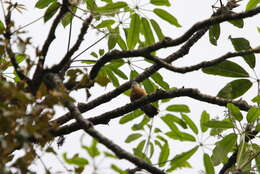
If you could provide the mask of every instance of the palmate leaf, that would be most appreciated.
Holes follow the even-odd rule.
[[[186,115],[182,113],[181,114],[183,119],[195,134],[198,134],[198,129],[196,125],[192,120],[193,119],[191,119]]]
[[[161,6],[171,6],[170,2],[167,0],[150,0],[150,3],[154,5]]]
[[[170,172],[174,170],[179,167],[185,167],[185,166],[189,167],[191,165],[187,165],[187,160],[191,158],[195,153],[197,151],[199,146],[196,146],[190,150],[177,155],[171,160],[171,164],[170,164],[171,166],[168,170],[167,168],[167,172]]]
[[[127,33],[127,45],[129,49],[133,49],[136,45],[139,39],[139,34],[141,21],[139,16],[137,14],[133,14],[131,17],[130,27]]]
[[[201,130],[202,132],[206,132],[208,129],[207,125],[206,127],[205,124],[206,122],[210,120],[210,115],[205,111],[203,111],[201,115],[200,124]]]
[[[224,61],[220,63],[209,67],[203,68],[202,71],[207,74],[217,75],[227,77],[249,77],[249,75],[241,66],[236,63],[229,61]]]
[[[141,18],[141,22],[143,29],[144,36],[145,38],[145,45],[150,45],[154,43],[155,41],[152,30],[151,29],[149,22],[146,18]]]
[[[97,13],[104,15],[109,15],[117,13],[121,8],[124,8],[128,6],[129,5],[125,2],[121,1],[113,3],[108,3],[108,4],[102,7],[98,7],[94,9],[96,14]]]
[[[220,97],[228,99],[233,99],[237,98],[241,96],[249,90],[252,85],[252,82],[246,79],[237,79],[239,80],[235,80],[229,83],[218,92],[217,96]]]
[[[204,154],[203,157],[204,165],[206,174],[215,174],[215,172],[210,156],[208,154]]]
[[[132,134],[131,134],[126,138],[125,143],[129,143],[134,141],[140,138],[141,137],[143,136],[139,133],[134,133]]]
[[[166,109],[166,110],[174,112],[180,112],[189,113],[190,111],[189,107],[187,105],[181,104],[175,104],[168,106]]]
[[[120,124],[124,124],[129,122],[138,117],[142,115],[144,113],[139,109],[138,109],[134,111],[126,115],[125,115],[121,118],[119,122]]]
[[[165,39],[163,38],[165,37],[159,25],[155,20],[151,19],[150,21],[154,30],[156,33],[159,40]]]
[[[172,15],[166,11],[162,9],[157,8],[152,11],[157,15],[157,16],[171,24],[177,27],[181,27],[181,26],[176,18]]]
[[[158,161],[159,167],[161,167],[165,166],[166,162],[168,159],[170,153],[170,149],[168,144],[167,142],[162,146],[160,146],[161,150]]]
[[[80,167],[83,167],[89,163],[87,159],[80,157],[77,156],[79,155],[75,155],[71,158],[68,158],[67,155],[67,153],[64,153],[63,156],[63,158],[67,164],[71,164],[76,165]]]
[[[232,122],[228,121],[227,121],[211,120],[209,121],[207,121],[204,125],[210,128],[215,128],[224,129],[233,128],[234,126]]]

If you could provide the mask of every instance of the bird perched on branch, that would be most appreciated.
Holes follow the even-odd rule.
[[[132,102],[141,98],[142,97],[147,96],[147,95],[146,91],[142,88],[140,86],[137,82],[133,81],[133,82],[131,86],[131,90],[130,99]],[[158,109],[151,104],[150,103],[145,105],[144,105],[139,108],[150,118],[154,118],[153,117],[158,114]]]

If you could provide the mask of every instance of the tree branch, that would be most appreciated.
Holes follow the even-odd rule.
[[[260,13],[260,7],[257,7],[257,8],[247,11],[239,13],[234,13],[222,14],[217,16],[213,16],[208,19],[198,22],[195,24],[181,36],[175,39],[174,40],[168,37],[152,45],[139,49],[133,50],[121,51],[115,50],[108,53],[101,57],[93,67],[90,72],[90,79],[95,79],[101,67],[102,67],[108,62],[115,59],[118,59],[130,57],[145,57],[151,53],[160,49],[175,46],[181,44],[188,40],[195,32],[203,28],[206,28],[215,24],[216,24],[230,20],[240,19],[250,17]]]
[[[83,118],[80,112],[76,106],[71,102],[68,102],[66,105],[70,111],[71,115],[76,119],[77,123],[81,125],[82,129],[84,129],[84,131],[93,137],[108,148],[109,149],[115,153],[117,157],[121,159],[125,159],[131,162],[137,166],[148,171],[149,172],[155,174],[166,174],[163,171],[151,165],[142,159],[138,158],[126,151],[122,148],[113,142],[109,139],[104,136],[95,129],[90,121],[83,119]]]
[[[164,60],[157,57],[151,55],[147,55],[146,58],[155,62],[159,64],[165,68],[166,69],[175,72],[181,73],[185,73],[197,70],[218,64],[229,58],[232,58],[238,56],[243,56],[255,53],[260,53],[260,45],[259,47],[252,49],[239,51],[237,52],[229,52],[217,58],[210,61],[204,61],[195,65],[183,67],[176,67],[164,61]]]
[[[43,45],[42,49],[39,56],[40,56],[37,65],[36,69],[33,76],[34,88],[34,93],[36,89],[37,90],[38,87],[41,82],[41,80],[44,64],[46,57],[47,53],[52,42],[55,38],[55,32],[60,21],[65,14],[68,10],[68,4],[69,6],[68,0],[63,0],[60,10],[58,14],[54,20],[51,26],[51,28],[49,32],[46,40]]]
[[[198,89],[188,88],[180,88],[182,89],[178,89],[166,91],[162,90],[158,90],[154,93],[148,95],[140,99],[115,109],[102,114],[101,115],[92,117],[88,119],[91,122],[95,125],[100,124],[107,124],[110,120],[121,116],[135,110],[148,103],[154,102],[163,99],[179,97],[188,97],[201,101],[221,106],[225,106],[229,103],[231,103],[237,106],[242,110],[246,111],[250,109],[252,106],[248,105],[245,101],[241,100],[233,100],[216,97],[201,93]],[[69,125],[66,125],[62,127],[57,130],[53,130],[52,133],[53,135],[58,136],[71,133],[72,132],[76,131],[82,128],[79,124],[75,122]]]
[[[11,21],[11,14],[12,10],[10,9],[11,7],[12,6],[8,7],[8,12],[6,16],[4,16],[6,26],[6,30],[4,34],[4,36],[6,40],[5,48],[8,55],[10,59],[16,73],[20,79],[25,81],[28,85],[29,86],[31,87],[31,79],[28,78],[22,71],[16,59],[15,53],[12,51],[11,44],[11,35],[10,27],[12,26]]]
[[[69,50],[61,61],[58,65],[54,65],[51,69],[51,71],[55,73],[59,73],[62,70],[64,73],[67,70],[71,62],[71,58],[73,54],[77,51],[81,44],[84,39],[84,35],[86,34],[91,22],[93,18],[93,17],[91,14],[83,23],[80,33],[76,42],[73,47]]]

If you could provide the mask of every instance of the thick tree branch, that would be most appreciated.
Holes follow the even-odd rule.
[[[69,50],[59,64],[52,67],[51,70],[52,72],[57,73],[61,71],[62,69],[64,72],[68,69],[71,62],[71,58],[73,54],[77,51],[84,39],[84,35],[86,34],[91,22],[93,18],[93,17],[91,14],[83,23],[80,33],[76,42],[73,47]]]
[[[242,56],[249,55],[255,53],[260,53],[260,45],[259,47],[252,49],[239,51],[237,52],[229,52],[217,58],[210,61],[204,61],[195,65],[183,67],[176,67],[164,61],[164,60],[157,57],[151,55],[147,55],[146,58],[155,62],[159,64],[165,68],[166,69],[175,72],[181,73],[185,73],[201,69],[202,68],[204,68],[215,65],[229,58],[232,58],[238,56]]]
[[[116,154],[117,157],[121,159],[125,159],[131,162],[137,166],[148,171],[149,172],[155,174],[166,174],[163,171],[151,165],[145,161],[139,158],[138,158],[126,151],[122,148],[113,142],[109,139],[104,136],[95,129],[90,121],[83,119],[80,112],[76,106],[73,103],[69,102],[66,105],[70,111],[70,112],[74,119],[75,118],[77,122],[82,128],[87,133]]]
[[[109,111],[98,116],[92,117],[88,119],[91,122],[95,125],[100,124],[107,124],[110,120],[121,116],[135,110],[148,103],[154,102],[159,100],[162,99],[180,97],[188,97],[201,101],[221,106],[225,106],[229,103],[232,103],[237,106],[242,110],[246,111],[250,109],[252,106],[248,105],[245,101],[239,100],[233,100],[216,97],[201,93],[199,90],[191,88],[181,88],[183,89],[178,89],[166,91],[162,90],[158,90],[154,93],[150,94],[149,95],[131,103],[125,105],[116,109]],[[80,129],[81,129],[80,125],[76,122],[69,125],[66,125],[62,127],[57,130],[53,130],[52,133],[56,136],[58,136],[71,133]]]
[[[46,40],[43,45],[42,49],[39,56],[40,56],[37,65],[36,69],[33,76],[34,88],[34,93],[35,91],[38,87],[41,82],[42,73],[44,69],[44,64],[46,57],[47,53],[52,42],[55,38],[55,32],[57,28],[57,27],[60,22],[62,18],[68,10],[68,4],[69,6],[68,0],[63,0],[60,10],[58,14],[54,20],[52,24]]]
[[[131,81],[128,81],[112,91],[102,95],[91,101],[86,104],[82,103],[79,105],[79,109],[81,113],[82,113],[94,108],[99,105],[103,103],[107,102],[116,97],[131,87]],[[192,46],[205,34],[208,29],[209,28],[206,28],[201,30],[196,33],[176,52],[165,59],[165,62],[169,63],[187,54]],[[140,82],[141,82],[146,79],[154,73],[158,71],[158,70],[163,67],[159,64],[155,64],[148,68],[142,73],[134,79],[135,81]],[[53,121],[56,124],[60,125],[65,123],[71,119],[70,113],[68,113],[64,115]]]
[[[145,57],[151,53],[151,52],[156,51],[162,48],[165,48],[175,46],[183,43],[189,39],[195,32],[203,28],[205,28],[213,25],[216,24],[230,20],[240,19],[250,17],[260,13],[260,7],[244,12],[238,13],[227,13],[216,16],[212,16],[211,18],[198,22],[195,24],[187,31],[181,36],[175,39],[174,40],[168,37],[154,44],[140,49],[125,51],[121,51],[115,50],[108,53],[99,59],[90,72],[90,79],[95,79],[101,67],[102,67],[108,62],[114,59],[119,59],[129,57]]]

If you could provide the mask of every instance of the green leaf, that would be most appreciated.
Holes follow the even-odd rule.
[[[119,122],[120,124],[124,124],[129,122],[142,115],[144,113],[139,109],[136,110],[122,117]]]
[[[96,78],[95,79],[96,82],[101,86],[107,86],[107,85],[110,81],[108,77],[107,76],[106,72],[105,71],[103,67],[99,72]]]
[[[169,84],[163,80],[163,78],[160,73],[156,72],[157,73],[154,73],[151,77],[158,85],[164,89],[168,90],[169,88]]]
[[[109,35],[108,40],[108,49],[110,50],[114,48],[117,42],[117,35],[112,33],[112,34]]]
[[[260,34],[260,27],[258,27],[257,30]]]
[[[157,8],[153,10],[154,13],[162,19],[173,25],[177,27],[181,27],[181,26],[176,18],[172,15],[166,11],[162,9]]]
[[[110,14],[114,14],[120,11],[121,8],[124,8],[128,6],[129,5],[125,2],[119,1],[121,2],[109,3],[106,5],[105,6],[96,8],[95,11],[97,13],[104,14],[102,15]]]
[[[241,96],[246,92],[249,90],[252,85],[252,82],[246,79],[239,79],[228,83],[226,86],[221,89],[217,95],[219,97],[229,99],[234,99]]]
[[[128,78],[121,70],[115,67],[111,67],[111,70],[119,77],[123,79],[127,80]]]
[[[207,74],[218,75],[226,77],[249,77],[249,74],[239,65],[233,62],[229,61],[224,61],[220,63],[209,67],[203,68],[202,71]]]
[[[170,115],[167,115],[160,118],[167,124],[167,125],[171,130],[172,131],[178,133],[180,132],[178,128],[174,123],[172,117],[171,119]]]
[[[171,168],[176,168],[180,166],[192,157],[197,150],[198,150],[199,146],[196,146],[190,150],[177,155],[171,160]]]
[[[200,124],[201,130],[202,132],[206,132],[208,129],[207,125],[206,127],[205,124],[208,120],[209,122],[210,116],[206,111],[203,111],[201,115]]]
[[[139,123],[135,124],[130,128],[134,131],[141,130],[144,130],[144,126],[148,124],[147,123],[151,120],[147,117],[143,117],[142,121]]]
[[[158,162],[159,166],[160,167],[161,167],[165,166],[166,162],[168,159],[170,152],[169,146],[168,143],[166,143],[161,147],[161,151],[160,153]]]
[[[106,73],[109,78],[114,86],[117,87],[119,86],[119,81],[112,71],[111,69],[107,68],[106,69]]]
[[[255,131],[260,132],[260,124],[257,124],[255,128]]]
[[[116,22],[114,20],[110,19],[108,20],[104,20],[99,24],[95,27],[97,28],[101,28],[110,27]]]
[[[252,99],[252,102],[256,103],[260,103],[260,95],[257,96]]]
[[[187,132],[175,131],[169,131],[171,132],[166,132],[165,135],[166,135],[170,138],[175,140],[184,141],[189,141],[194,142],[196,141],[195,137],[190,134],[186,133]]]
[[[228,121],[211,120],[209,121],[207,121],[204,125],[210,128],[221,128],[219,129],[233,128],[234,126],[232,122]]]
[[[67,12],[63,17],[62,19],[62,23],[63,27],[65,27],[69,24],[70,24],[74,16],[73,14],[75,14],[77,9],[78,8],[73,7],[75,8],[71,8],[71,12]]]
[[[139,34],[141,21],[139,16],[137,14],[133,14],[131,17],[130,27],[127,35],[127,44],[129,49],[133,49],[136,45],[139,39]]]
[[[44,22],[46,22],[56,13],[60,6],[60,3],[56,2],[53,2],[47,9],[44,15]]]
[[[162,117],[166,117],[166,119],[172,122],[174,122],[178,124],[183,128],[186,129],[187,127],[186,123],[181,119],[176,116],[175,116],[171,114],[167,114],[164,116]]]
[[[217,44],[217,40],[219,39],[220,33],[220,25],[218,24],[216,24],[212,26],[209,28],[209,39],[211,43],[212,44],[216,46]]]
[[[260,108],[255,107],[251,107],[248,111],[248,112],[246,117],[248,122],[251,123],[257,120],[257,119],[260,115]]]
[[[131,134],[126,138],[125,143],[129,143],[134,141],[141,137],[142,137],[142,135],[138,133],[135,133]]]
[[[125,42],[120,35],[117,35],[117,43],[122,50],[127,50],[127,46]]]
[[[189,107],[187,105],[181,104],[175,104],[168,106],[166,109],[166,110],[174,112],[180,112],[189,113],[190,111]]]
[[[212,158],[213,165],[217,165],[221,162],[225,162],[223,161],[227,158],[227,154],[232,151],[236,143],[237,137],[237,135],[233,133],[231,133],[223,138],[223,139],[216,143],[216,146],[213,151]]]
[[[71,164],[76,165],[80,167],[83,167],[89,163],[87,159],[80,157],[77,156],[79,155],[75,155],[71,158],[67,158],[67,153],[64,153],[63,156],[63,158],[67,164]]]
[[[239,20],[235,20],[227,21],[230,23],[235,26],[239,28],[243,28],[244,24],[243,19],[237,19]]]
[[[94,11],[97,7],[96,2],[95,4],[95,0],[85,0],[87,7],[87,9],[91,10],[89,11]]]
[[[203,156],[204,165],[205,169],[205,173],[208,174],[215,174],[215,172],[211,159],[209,155],[205,153]]]
[[[249,0],[249,1],[246,6],[246,10],[250,10],[256,7],[258,3],[259,5],[260,1],[260,0]]]
[[[111,165],[111,169],[118,173],[119,174],[128,174],[128,172],[119,168],[119,167],[113,164]]]
[[[231,103],[230,103],[226,105],[228,106],[227,107],[230,113],[236,120],[241,121],[243,118],[243,116],[238,107]]]
[[[1,35],[4,31],[5,29],[5,27],[2,21],[0,19],[0,33]]]
[[[194,122],[186,115],[182,113],[181,112],[182,117],[187,124],[195,134],[198,134],[198,129]]]
[[[150,81],[152,80],[147,79],[143,81],[143,84],[145,89],[147,93],[152,93],[154,91],[154,87],[152,82]]]
[[[251,49],[251,48],[250,44],[248,40],[244,38],[231,38],[230,36],[230,39],[232,43],[232,44],[236,51],[246,50]],[[242,56],[243,58],[250,67],[253,68],[255,67],[255,55],[253,54],[249,54],[251,55],[246,55]]]
[[[35,6],[37,8],[42,9],[46,7],[53,2],[55,1],[53,0],[38,0]]]
[[[170,2],[167,0],[150,0],[150,3],[154,5],[161,6],[171,6]]]
[[[150,21],[154,30],[156,33],[159,40],[163,40],[165,36],[164,35],[162,32],[162,31],[159,25],[155,20],[151,19]]]
[[[86,146],[83,145],[82,148],[86,150],[88,152],[89,156],[93,157],[92,158],[96,157],[100,155],[100,153],[97,147],[98,142],[94,139],[93,139],[91,144],[90,147]]]
[[[27,55],[22,54],[18,54],[14,57],[16,57],[16,60],[18,64],[19,64],[25,60],[26,56]]]
[[[145,41],[146,45],[150,45],[154,43],[155,41],[152,30],[151,29],[150,25],[147,19],[142,17],[141,19],[141,23],[143,27],[144,31],[144,33]]]

